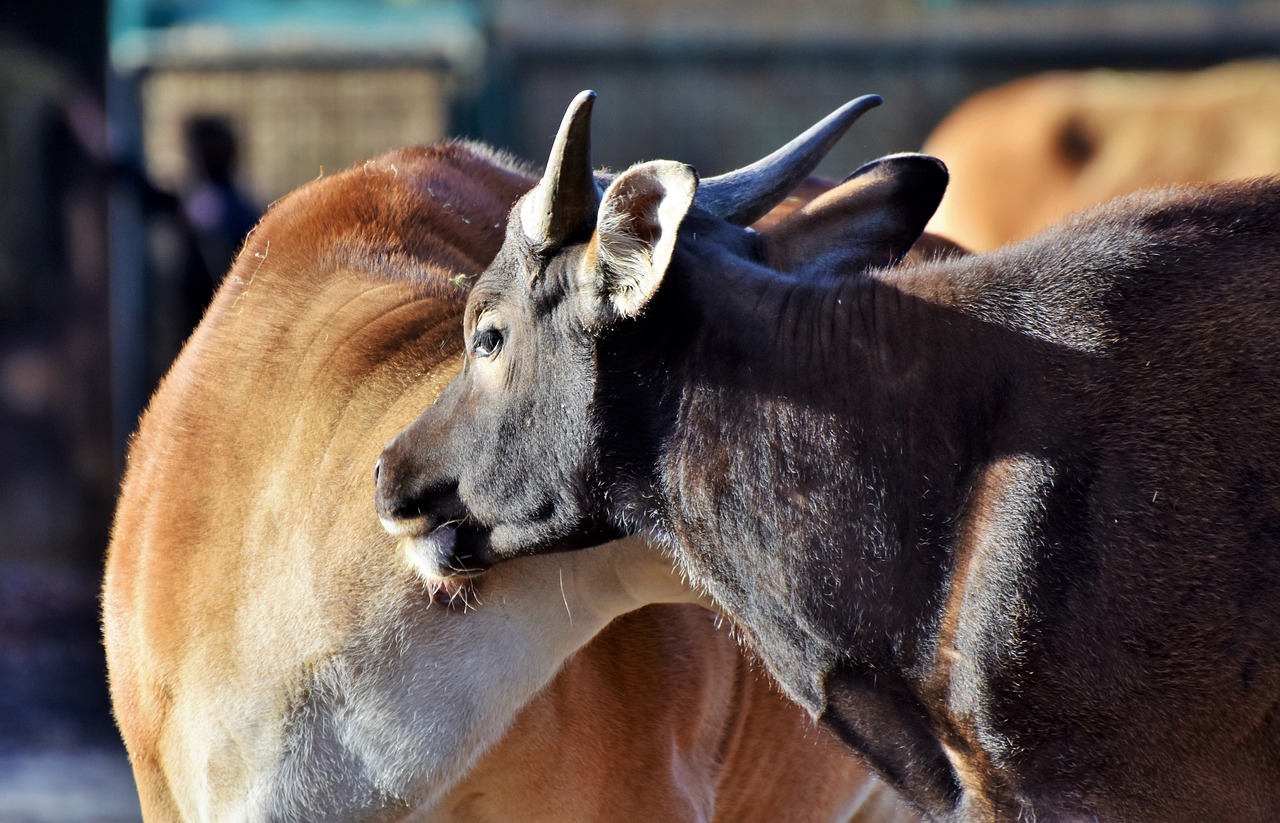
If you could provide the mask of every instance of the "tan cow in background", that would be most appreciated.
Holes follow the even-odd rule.
[[[1051,73],[1029,77],[987,90],[965,101],[939,124],[922,149],[946,162],[951,175],[950,187],[928,228],[979,252],[1034,235],[1062,217],[1123,194],[1171,183],[1201,183],[1280,173],[1280,61],[1234,62],[1203,71],[1134,73],[1103,70]]]
[[[473,146],[450,145],[400,151],[314,182],[278,202],[252,233],[211,308],[157,392],[133,441],[107,566],[103,617],[113,700],[148,821],[636,821],[888,821],[914,819],[894,796],[780,696],[672,573],[670,561],[638,542],[516,562],[448,601],[380,525],[373,507],[373,467],[380,450],[457,374],[467,276],[483,269],[499,246],[509,205],[536,180],[515,163]]]

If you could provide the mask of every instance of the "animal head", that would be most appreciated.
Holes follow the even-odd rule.
[[[557,137],[542,181],[514,206],[502,249],[470,292],[464,320],[465,362],[461,373],[436,402],[386,447],[377,467],[377,510],[387,530],[417,542],[418,553],[445,576],[473,574],[509,557],[588,545],[646,528],[662,496],[655,490],[657,455],[675,417],[679,388],[671,380],[715,297],[696,297],[700,270],[743,271],[763,278],[854,276],[870,267],[894,264],[909,250],[933,212],[947,183],[941,163],[924,155],[898,155],[873,162],[761,235],[745,227],[787,196],[858,116],[881,101],[871,95],[847,104],[770,156],[739,171],[701,181],[692,167],[673,161],[645,162],[604,180],[592,172],[588,123],[595,94],[584,91],[570,106]],[[743,295],[724,294],[727,303]]]

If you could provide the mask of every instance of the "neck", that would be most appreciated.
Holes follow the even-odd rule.
[[[679,390],[664,395],[675,408],[659,416],[671,425],[659,454],[654,530],[675,546],[688,572],[745,627],[793,695],[815,712],[823,710],[824,679],[842,654],[904,672],[917,666],[940,612],[954,523],[997,408],[998,387],[971,374],[973,363],[987,363],[979,324],[869,275],[838,283],[808,283],[742,267],[725,276],[704,265],[678,303],[695,306],[696,317],[665,317],[656,305],[652,325],[665,329],[699,328],[698,336],[666,344],[666,366]],[[793,634],[798,619],[806,634],[798,645]]]
[[[658,457],[657,532],[666,538],[689,578],[702,585],[744,633],[786,692],[814,715],[826,717],[845,741],[860,751],[895,785],[936,809],[950,808],[959,787],[933,730],[938,717],[923,691],[934,666],[955,557],[955,524],[962,520],[968,489],[984,461],[999,412],[1001,387],[987,372],[997,360],[981,324],[871,276],[836,284],[809,284],[749,274],[707,279],[709,296],[688,301],[703,307],[698,334],[671,365],[672,382],[680,387],[671,429]],[[680,329],[656,313],[653,322]]]

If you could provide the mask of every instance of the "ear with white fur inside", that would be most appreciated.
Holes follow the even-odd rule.
[[[580,273],[581,283],[590,303],[586,313],[587,325],[606,325],[614,321],[639,315],[658,288],[674,253],[678,230],[693,201],[698,181],[696,172],[688,165],[670,161],[653,161],[635,166],[618,176],[605,191],[600,204],[596,228]]]

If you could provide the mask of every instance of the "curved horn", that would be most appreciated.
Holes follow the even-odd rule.
[[[547,168],[541,180],[524,200],[521,209],[521,218],[526,237],[545,248],[562,245],[568,238],[594,225],[599,198],[593,174],[590,153],[590,117],[596,92],[588,90],[578,94],[567,109],[554,142]]]
[[[879,105],[883,101],[879,95],[865,95],[847,103],[772,154],[743,168],[701,181],[694,203],[699,207],[737,225],[748,225],[761,217],[786,197],[813,170],[850,126],[866,111]]]

